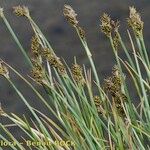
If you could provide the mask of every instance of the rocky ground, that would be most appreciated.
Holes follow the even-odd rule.
[[[126,23],[126,19],[128,16],[128,7],[134,5],[140,12],[145,23],[145,27],[144,31],[147,45],[149,44],[148,39],[150,35],[150,31],[149,29],[150,23],[149,19],[150,1],[148,0],[106,0],[42,0],[0,0],[0,6],[4,8],[4,12],[9,21],[20,40],[27,52],[30,53],[30,40],[33,32],[29,24],[25,18],[19,18],[15,16],[12,12],[12,7],[18,5],[25,5],[29,7],[32,16],[50,42],[58,56],[63,57],[69,64],[73,62],[73,57],[76,56],[77,57],[77,61],[88,66],[88,61],[85,53],[74,30],[67,23],[63,16],[62,11],[64,3],[69,4],[75,9],[78,14],[78,19],[80,20],[80,24],[84,27],[89,45],[99,73],[100,78],[102,79],[107,76],[111,71],[111,67],[115,64],[114,59],[112,51],[106,37],[100,32],[99,21],[100,16],[105,12],[109,13],[113,19],[117,19],[121,21],[121,31],[124,36],[124,40],[127,42],[128,40],[126,31],[127,27]],[[29,74],[29,66],[25,62],[23,57],[17,46],[13,41],[11,36],[4,25],[2,19],[0,19],[0,57],[16,68],[20,72],[23,74]],[[7,112],[14,112],[18,114],[28,114],[27,109],[9,85],[6,80],[0,79],[0,100],[3,106]],[[11,74],[12,79],[16,82],[17,87],[19,87],[24,94],[29,100],[32,105],[42,110],[42,105],[37,103],[37,99],[32,93],[30,89],[17,77],[13,74]],[[119,51],[120,55],[124,56],[122,50]]]

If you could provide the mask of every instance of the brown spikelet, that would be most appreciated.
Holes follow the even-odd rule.
[[[50,65],[57,69],[59,73],[63,76],[66,75],[66,69],[62,62],[61,62],[59,57],[58,57],[53,53],[52,52],[48,54],[47,57],[48,62],[49,60]]]
[[[111,20],[111,24],[113,28],[113,33],[115,34],[112,35],[113,45],[116,51],[117,49],[118,51],[119,44],[120,44],[118,32],[120,31],[118,31],[120,26],[120,22],[118,20],[116,21]]]
[[[72,75],[75,81],[80,85],[84,85],[85,81],[84,76],[83,78],[82,70],[81,66],[77,64],[73,64],[71,68]]]
[[[110,92],[112,96],[113,96],[117,95],[115,94],[121,91],[121,84],[122,84],[120,72],[117,66],[114,66],[112,70],[112,76],[107,78],[106,80],[105,78],[105,89]]]
[[[9,73],[8,68],[4,65],[2,61],[0,61],[0,75],[5,76],[3,77],[9,78]]]
[[[130,18],[127,18],[128,25],[131,27],[132,27],[133,30],[137,37],[140,37],[142,35],[144,22],[141,20],[141,17],[139,13],[138,13],[134,7],[129,7],[130,12],[129,17]]]
[[[93,97],[94,102],[98,113],[103,115],[105,118],[106,112],[103,107],[102,102],[102,101],[99,96],[97,96],[97,95]]]
[[[25,6],[19,6],[21,5],[13,7],[13,11],[14,10],[13,12],[17,15],[15,16],[24,16],[29,17],[29,9]]]
[[[65,76],[66,74],[66,69],[62,62],[61,62],[60,58],[56,56],[56,55],[52,50],[48,48],[44,48],[44,50],[43,48],[41,53],[43,57],[47,60],[48,60],[48,61],[52,67],[56,68],[58,71],[60,75]]]
[[[96,95],[97,96],[94,96],[93,100],[94,98],[94,102],[98,112],[101,113],[100,106],[101,108],[101,102],[100,97]]]
[[[38,39],[36,35],[34,35],[31,40],[31,51],[34,57],[35,57],[39,56],[40,52],[40,44]]]
[[[63,13],[65,17],[70,24],[75,27],[78,25],[78,22],[76,17],[77,15],[73,9],[70,5],[64,5]]]
[[[113,29],[114,29],[114,32],[118,32],[120,26],[120,22],[117,20],[118,21],[111,20],[111,24]]]
[[[39,61],[40,60],[35,59],[32,59],[32,61],[33,67],[31,71],[31,75],[36,82],[40,84],[45,84],[46,83],[45,76],[45,69],[44,71],[43,67]]]
[[[43,48],[41,52],[42,56],[47,59],[50,54],[51,56],[52,50],[48,48],[47,48]]]
[[[108,14],[104,13],[102,17],[100,19],[101,23],[100,28],[101,26],[101,31],[108,37],[110,37],[112,29],[111,20],[110,16]]]
[[[113,45],[116,51],[117,50],[118,50],[119,45],[120,41],[119,43],[119,37],[117,33],[115,33],[113,39]]]
[[[112,97],[114,101],[115,105],[115,106],[117,109],[118,114],[123,117],[125,116],[124,110],[122,106],[123,103],[127,101],[127,98],[125,94],[123,92],[122,94],[121,87],[122,84],[121,77],[119,70],[117,66],[114,66],[112,72],[112,76],[107,78],[104,83],[105,83],[104,85],[105,89]]]

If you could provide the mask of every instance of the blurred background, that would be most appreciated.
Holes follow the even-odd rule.
[[[117,19],[121,22],[121,26],[120,31],[124,37],[123,38],[128,45],[128,39],[126,31],[127,27],[126,19],[129,14],[129,6],[135,6],[140,13],[144,22],[144,30],[146,42],[147,47],[150,47],[149,41],[150,31],[149,29],[150,25],[149,15],[150,15],[150,0],[0,0],[0,7],[3,7],[6,18],[7,18],[23,46],[26,50],[29,55],[30,53],[30,40],[33,34],[33,32],[27,20],[23,17],[16,17],[12,12],[12,7],[18,5],[23,5],[27,6],[30,10],[31,16],[39,26],[47,38],[50,42],[55,51],[58,56],[64,58],[68,64],[73,63],[73,57],[76,56],[79,63],[88,66],[88,60],[85,52],[75,32],[71,26],[67,23],[63,16],[62,12],[64,4],[68,4],[72,6],[78,15],[78,20],[80,21],[80,25],[85,29],[88,43],[95,61],[99,75],[102,80],[110,74],[112,66],[115,64],[113,53],[109,43],[107,39],[100,31],[100,26],[99,28],[100,20],[100,16],[105,12],[111,15],[112,19],[117,20]],[[16,44],[9,33],[1,18],[0,20],[0,57],[18,70],[22,75],[23,73],[25,77],[29,73],[30,69],[28,65],[27,65],[23,56]],[[12,112],[20,115],[24,114],[28,116],[29,114],[27,109],[7,82],[7,81],[2,78],[0,80],[0,102],[2,103],[2,107],[8,112]],[[43,107],[37,99],[32,92],[17,76],[12,73],[11,77],[16,84],[27,98],[30,103],[37,108],[44,111]],[[119,54],[124,58],[123,50],[120,49]],[[20,131],[16,130],[16,135],[18,135]],[[36,84],[35,86],[40,89],[42,93],[42,90]]]

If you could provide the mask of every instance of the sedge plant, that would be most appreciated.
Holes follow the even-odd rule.
[[[31,53],[29,56],[13,30],[10,23],[6,17],[2,8],[0,10],[0,16],[19,48],[30,67],[31,73],[25,77],[11,65],[1,59],[0,64],[0,75],[6,79],[18,96],[24,103],[32,115],[32,119],[25,116],[20,117],[13,113],[5,111],[1,105],[0,112],[1,117],[7,118],[13,124],[4,124],[0,123],[0,127],[4,134],[0,134],[0,139],[11,144],[7,145],[9,149],[18,150],[34,149],[43,150],[103,150],[107,149],[114,150],[124,150],[128,149],[133,150],[146,150],[150,149],[150,64],[150,60],[148,56],[148,52],[145,45],[143,32],[144,24],[139,14],[134,7],[129,7],[129,16],[127,20],[130,29],[127,29],[127,36],[131,46],[127,47],[119,30],[120,23],[111,19],[109,15],[105,13],[100,17],[100,26],[101,30],[106,36],[111,45],[116,63],[112,69],[112,74],[101,82],[100,76],[97,72],[95,64],[89,47],[86,38],[86,33],[79,23],[76,13],[70,5],[64,5],[63,14],[66,19],[76,32],[87,55],[91,67],[87,68],[83,65],[78,64],[77,59],[74,59],[72,66],[68,66],[66,62],[60,59],[34,20],[33,20],[27,7],[23,6],[18,6],[14,7],[14,14],[20,17],[25,17],[30,24],[34,34],[31,40]],[[25,97],[11,77],[10,70],[16,74],[24,82],[43,104],[43,106],[53,117],[45,114],[37,108],[33,108],[30,103],[30,100]],[[129,75],[132,80],[131,84],[133,85],[135,93],[139,102],[138,106],[134,104],[134,99],[131,95],[130,88],[131,85],[127,84],[128,77],[126,77],[125,70]],[[14,127],[13,126],[17,127],[25,134],[27,138],[22,137],[22,141],[18,140],[9,129]],[[34,87],[33,82],[45,91],[46,98]],[[124,61],[119,54],[120,48],[124,51],[126,58]],[[1,150],[4,148],[0,146]],[[97,93],[93,90],[96,89]]]

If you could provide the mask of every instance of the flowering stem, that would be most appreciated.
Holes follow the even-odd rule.
[[[96,69],[95,65],[92,58],[92,55],[86,41],[84,40],[86,39],[82,39],[80,35],[77,27],[75,28],[78,35],[82,44],[85,49],[86,52],[91,65],[95,78],[97,85],[100,85],[100,83]],[[100,91],[101,97],[102,99],[102,94]]]

